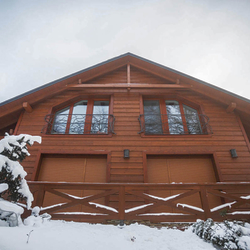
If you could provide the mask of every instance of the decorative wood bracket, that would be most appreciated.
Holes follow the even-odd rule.
[[[236,107],[236,103],[232,102],[231,105],[230,103],[226,110],[228,113],[232,113],[235,109]]]
[[[27,102],[23,102],[23,108],[29,113],[31,113],[33,110],[29,103]]]

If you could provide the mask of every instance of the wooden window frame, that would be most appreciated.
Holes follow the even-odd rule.
[[[70,123],[70,114],[72,114],[74,106],[78,102],[86,100],[88,102],[87,106],[86,115],[91,114],[89,115],[93,114],[94,101],[109,101],[109,115],[113,115],[113,102],[114,98],[113,95],[105,96],[96,96],[98,97],[91,95],[84,96],[86,95],[80,95],[82,96],[77,96],[69,99],[63,102],[61,102],[55,105],[50,109],[49,114],[55,114],[59,111],[64,109],[65,108],[69,107],[69,114],[67,124],[67,126],[64,134],[52,134],[51,131],[52,128],[49,128],[48,124],[45,125],[43,131],[47,131],[46,132],[43,136],[54,136],[59,137],[61,136],[66,137],[64,136],[77,137],[81,136],[88,137],[112,137],[112,132],[110,131],[109,130],[107,134],[92,134],[88,133],[78,134],[70,134],[66,131],[69,131]],[[54,124],[54,118],[51,123]]]
[[[187,134],[188,129],[185,115],[183,107],[183,105],[185,105],[196,110],[198,114],[204,114],[203,107],[199,104],[175,94],[170,94],[172,95],[153,96],[155,97],[149,96],[140,95],[140,114],[144,114],[144,100],[155,100],[159,101],[160,111],[164,116],[164,121],[162,122],[163,130],[165,130],[169,131],[167,112],[165,101],[178,101],[182,117],[183,127],[185,134],[145,134],[145,132],[141,132],[141,137],[160,137],[171,136],[171,137],[175,136],[179,137],[181,136],[185,136],[185,137],[189,136],[193,137],[194,136],[198,136],[203,137],[201,136],[210,137],[212,136],[208,133],[209,134]],[[199,116],[200,125],[201,121]]]

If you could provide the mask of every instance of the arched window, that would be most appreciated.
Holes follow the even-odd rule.
[[[97,100],[90,99],[86,100],[82,100],[71,104],[59,110],[56,110],[55,113],[46,117],[46,120],[50,125],[47,132],[51,134],[108,134],[109,132],[113,132],[114,117],[109,114],[109,100]]]
[[[199,109],[188,104],[182,101],[176,100],[166,100],[162,99],[158,100],[147,99],[143,101],[143,108],[144,114],[140,115],[141,131],[147,134],[208,134],[208,118],[204,115],[200,114]]]

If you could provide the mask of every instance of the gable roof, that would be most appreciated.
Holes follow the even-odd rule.
[[[0,120],[4,119],[10,120],[7,125],[11,124],[11,117],[19,115],[23,108],[22,106],[23,102],[29,102],[30,105],[34,105],[44,99],[59,93],[67,89],[67,85],[76,82],[80,79],[84,82],[106,73],[112,71],[129,63],[131,65],[161,77],[170,79],[174,82],[178,79],[182,82],[193,86],[192,90],[211,98],[225,105],[228,105],[233,102],[237,103],[236,109],[240,111],[243,114],[250,115],[250,100],[218,87],[193,77],[178,71],[130,53],[126,53],[95,65],[69,75],[36,88],[32,90],[0,103]],[[3,128],[3,122],[0,122],[0,128]]]

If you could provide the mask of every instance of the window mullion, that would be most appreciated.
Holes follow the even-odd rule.
[[[87,109],[86,112],[86,116],[84,130],[84,134],[90,134],[91,130],[91,126],[92,120],[93,110],[94,100],[92,99],[88,99]]]
[[[184,134],[189,134],[187,124],[185,115],[183,107],[183,103],[181,102],[179,102],[180,111],[181,113],[182,119],[184,130]]]
[[[74,106],[74,104],[71,104],[70,107],[69,113],[68,117],[67,124],[65,132],[65,134],[69,134],[69,131],[71,122],[72,114]]]
[[[164,99],[160,99],[160,105],[161,115],[163,134],[168,133],[169,133],[169,128],[168,119],[166,107],[165,101]]]

